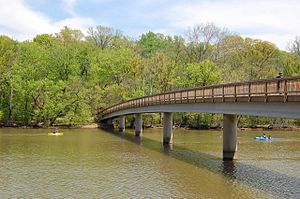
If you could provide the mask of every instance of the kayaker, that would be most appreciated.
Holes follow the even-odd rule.
[[[53,134],[55,134],[59,132],[58,126],[57,128],[56,126],[53,132]]]
[[[271,137],[272,136],[268,135],[268,139],[271,139]]]
[[[265,138],[266,138],[266,134],[264,133],[262,137]]]

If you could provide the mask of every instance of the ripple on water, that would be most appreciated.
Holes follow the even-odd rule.
[[[23,134],[19,132],[22,136],[0,136],[0,171],[0,198],[274,198],[278,197],[285,198],[299,198],[299,158],[299,143],[291,145],[278,142],[274,144],[255,143],[252,139],[248,142],[247,133],[238,137],[241,141],[239,155],[241,159],[227,166],[220,158],[221,150],[219,132],[201,132],[201,136],[196,132],[187,133],[177,129],[175,138],[178,142],[172,149],[164,150],[160,142],[161,136],[160,132],[145,131],[142,139],[138,140],[129,133],[121,136],[96,130],[77,130],[65,131],[63,136],[56,138],[48,136],[26,136],[28,130]],[[281,156],[272,152],[277,149],[282,152]],[[258,156],[251,152],[263,151]],[[283,166],[290,172],[284,172]]]

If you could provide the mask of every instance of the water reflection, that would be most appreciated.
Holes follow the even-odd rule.
[[[143,137],[141,138],[128,133],[120,133],[112,131],[106,131],[116,136],[143,146],[149,149],[169,155],[169,156],[201,168],[203,168],[215,173],[218,173],[229,179],[232,183],[240,181],[249,185],[255,188],[273,195],[284,198],[300,198],[300,178],[294,177],[277,172],[260,168],[250,165],[245,164],[235,161],[224,161],[218,157],[192,150],[175,144],[173,145],[164,145],[160,142],[147,138]],[[136,138],[140,138],[137,142]]]
[[[143,144],[142,143],[141,137],[139,136],[135,136],[134,138],[134,142],[139,145]]]
[[[171,154],[170,153],[173,149],[173,144],[163,144],[163,152],[167,155]]]
[[[237,173],[236,166],[236,162],[234,161],[223,161],[222,164],[222,171],[223,175],[228,177],[232,179],[236,179],[236,171]]]

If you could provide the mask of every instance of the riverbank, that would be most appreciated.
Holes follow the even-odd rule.
[[[57,128],[55,127],[62,129],[92,129],[99,128],[99,125],[95,123],[91,123],[93,124],[77,125],[58,125],[45,127],[41,126],[0,126],[0,128],[14,128],[33,129],[48,129]],[[278,131],[282,130],[287,131],[300,131],[300,128],[298,127],[271,127],[273,128],[267,127],[239,127],[238,130],[241,131]],[[191,130],[222,130],[222,127],[203,128],[199,128],[183,127],[173,126],[174,129]],[[150,127],[146,127],[143,129],[161,129],[164,127],[160,126],[154,126]],[[125,127],[128,129],[134,129],[130,127],[129,127]]]
[[[19,128],[28,129],[26,128],[33,129],[48,129],[57,128],[55,127],[62,129],[81,129],[79,128],[86,129],[91,129],[100,127],[97,125],[99,124],[94,123],[93,124],[77,125],[63,125],[47,126],[48,127],[42,126],[19,126],[15,125],[9,126],[0,126],[0,128]]]

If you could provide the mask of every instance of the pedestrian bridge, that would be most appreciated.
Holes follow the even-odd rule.
[[[267,116],[271,117],[294,118],[300,118],[300,76],[296,77],[278,78],[263,80],[243,82],[215,85],[168,92],[142,97],[123,102],[99,111],[98,118],[101,125],[112,124],[112,119],[119,118],[119,131],[125,131],[125,116],[131,114],[136,114],[135,126],[136,136],[140,136],[142,132],[142,113],[155,113],[160,112],[164,113],[163,144],[169,144],[173,142],[173,133],[172,129],[173,123],[172,112],[196,112],[217,113],[224,114],[223,119],[223,160],[233,160],[236,149],[237,129],[237,115]]]

